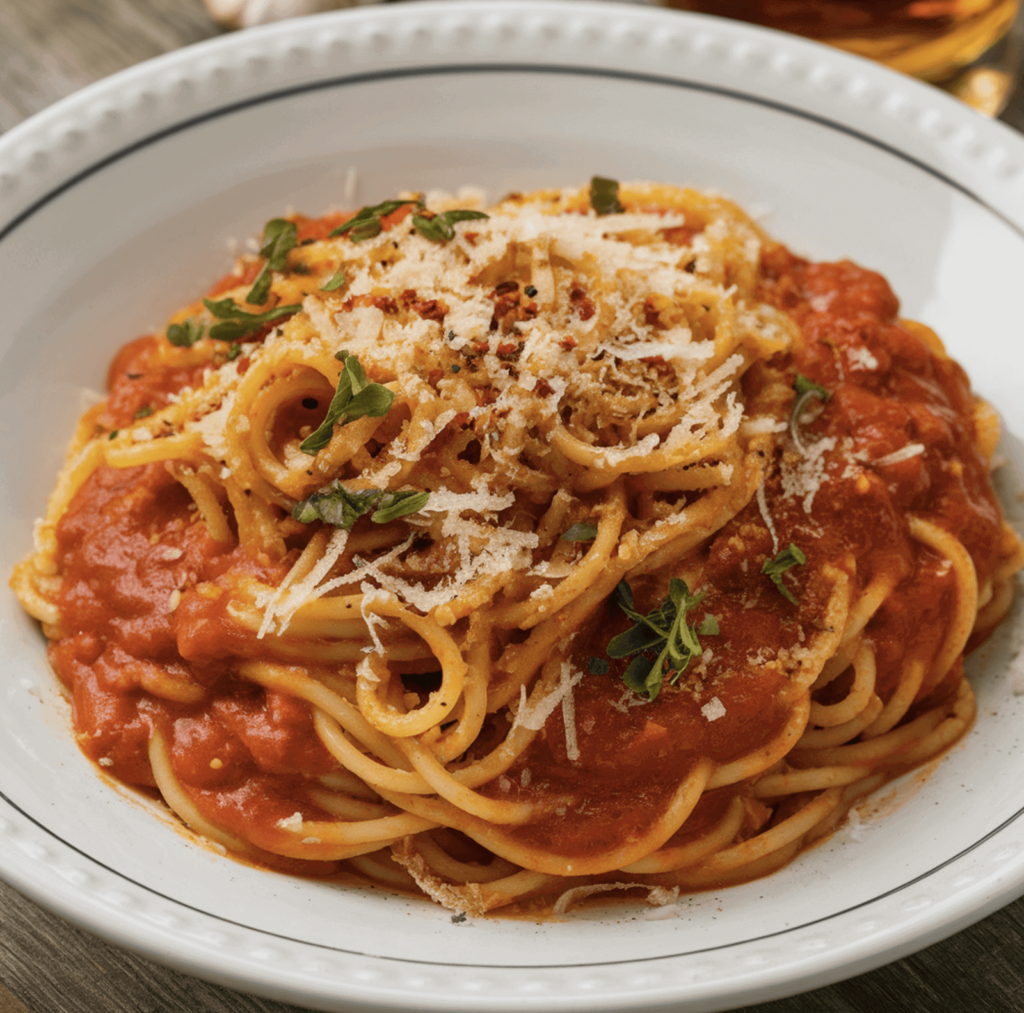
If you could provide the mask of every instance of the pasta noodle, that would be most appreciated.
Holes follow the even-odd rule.
[[[24,608],[43,624],[53,665],[71,693],[82,751],[124,782],[155,789],[195,834],[255,862],[312,876],[338,873],[427,897],[471,916],[535,901],[560,913],[587,896],[638,890],[652,902],[769,873],[834,827],[859,798],[945,749],[968,729],[975,711],[962,656],[1005,615],[1024,554],[987,481],[999,425],[930,329],[898,318],[898,304],[882,277],[847,262],[814,265],[786,251],[729,201],[690,190],[596,179],[588,189],[513,195],[483,212],[478,195],[404,195],[358,212],[268,222],[261,247],[165,328],[125,346],[111,366],[109,397],[84,414],[30,555],[11,579]]]

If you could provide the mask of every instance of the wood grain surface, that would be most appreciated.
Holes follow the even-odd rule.
[[[0,883],[0,1013],[297,1013],[299,1008],[247,995],[185,976],[111,945],[57,917]],[[142,60],[220,34],[200,0],[0,0],[0,132],[83,86]],[[746,1008],[742,1013],[933,1013],[938,1010],[977,1013],[1024,1013],[1024,898],[966,930],[915,955],[859,977],[803,995]],[[1024,89],[1018,87],[1002,120],[1024,131]]]

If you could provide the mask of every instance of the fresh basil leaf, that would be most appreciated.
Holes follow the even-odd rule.
[[[793,567],[806,564],[806,555],[792,542],[786,549],[782,550],[771,560],[766,560],[761,570],[762,574],[768,575],[780,592],[793,604],[798,604],[797,598],[783,582],[782,575]]]
[[[376,205],[364,207],[350,219],[330,232],[330,238],[349,233],[353,242],[359,242],[379,235],[383,228],[383,224],[380,219],[392,213],[407,204],[413,204],[422,209],[424,203],[419,199],[410,200],[391,199]]]
[[[297,240],[297,227],[295,223],[284,219],[277,218],[270,221],[265,225],[260,255],[267,259],[246,298],[246,302],[257,305],[262,305],[266,302],[271,288],[273,271],[284,271],[287,266],[287,254],[295,247]]]
[[[561,540],[572,542],[579,542],[592,541],[597,537],[598,529],[596,523],[592,522],[580,522],[573,525],[560,536]]]
[[[667,674],[673,684],[677,682],[693,658],[702,655],[702,649],[697,636],[698,630],[686,622],[688,613],[704,598],[703,592],[691,595],[684,580],[671,578],[668,599],[662,605],[645,616],[636,610],[631,589],[626,581],[621,581],[615,590],[619,606],[634,623],[632,627],[612,638],[607,647],[607,654],[612,658],[634,657],[623,676],[624,683],[638,693],[646,694],[651,702],[656,698]],[[653,664],[644,652],[660,650]],[[714,624],[717,633],[717,621],[710,617]],[[704,628],[709,616],[700,625]]]
[[[292,516],[302,523],[310,523],[316,520],[322,520],[336,527],[340,527],[350,531],[359,518],[373,510],[381,494],[381,490],[371,489],[352,491],[345,488],[337,479],[330,484],[299,503],[292,509]]]
[[[375,523],[384,523],[415,512],[423,508],[429,499],[429,491],[389,491],[372,488],[360,490],[347,490],[338,479],[296,505],[291,515],[302,523],[310,523],[317,520],[351,531],[359,517],[371,514],[370,520]]]
[[[428,501],[430,494],[426,491],[398,491],[396,492],[384,492],[381,496],[378,507],[371,517],[371,521],[382,524],[422,510]]]
[[[601,216],[616,213],[623,213],[624,209],[619,200],[619,184],[616,180],[595,176],[591,179],[590,197],[591,205],[597,215]]]
[[[252,314],[242,311],[232,298],[216,301],[207,298],[202,301],[212,315],[223,322],[215,325],[209,330],[209,337],[229,342],[238,340],[246,335],[259,330],[269,322],[298,312],[301,308],[300,304],[280,306],[261,314]]]
[[[488,215],[482,212],[462,209],[455,209],[429,217],[415,214],[412,217],[412,224],[421,235],[430,240],[442,243],[454,238],[454,224],[461,221],[483,219],[489,219]]]
[[[641,651],[649,649],[661,643],[666,638],[642,625],[638,624],[615,636],[608,643],[606,651],[609,657],[617,659],[628,657]]]
[[[191,347],[202,338],[205,328],[202,324],[190,318],[181,323],[169,325],[166,332],[166,337],[171,344],[180,347]]]
[[[327,292],[333,292],[347,284],[347,275],[343,266],[321,287],[320,291]]]
[[[324,420],[315,432],[302,441],[299,448],[302,452],[313,456],[330,442],[335,426],[360,417],[382,417],[388,413],[395,396],[386,386],[369,381],[356,357],[345,352],[340,352],[335,356],[345,362],[339,377],[337,387]]]
[[[350,399],[344,411],[349,419],[364,417],[381,417],[387,414],[395,395],[385,386],[378,384],[371,384]]]
[[[656,688],[647,684],[650,676],[649,663],[643,656],[636,656],[627,668],[622,677],[624,683],[637,694],[646,695],[652,700],[656,697],[660,688],[660,679]]]

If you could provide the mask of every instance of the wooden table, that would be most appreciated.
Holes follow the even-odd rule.
[[[0,883],[0,1013],[181,1013],[286,1013],[299,1008],[234,992],[167,969],[112,946],[68,924]],[[142,60],[220,34],[199,0],[0,0],[0,132],[83,86]],[[976,925],[909,958],[845,982],[796,997],[747,1008],[745,1013],[932,1013],[939,1009],[977,1013],[1024,1013],[1024,902],[1023,898]],[[1024,88],[1017,89],[1003,120],[1024,131]]]

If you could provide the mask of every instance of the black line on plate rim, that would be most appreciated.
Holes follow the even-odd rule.
[[[461,64],[393,69],[339,77],[272,91],[217,108],[157,131],[110,154],[82,170],[34,202],[0,230],[0,242],[45,205],[93,174],[141,149],[192,127],[249,108],[309,92],[394,79],[461,74],[488,74],[519,73],[601,77],[660,85],[722,96],[768,108],[809,121],[854,138],[910,164],[979,204],[1024,238],[1024,230],[966,186],[920,160],[876,138],[821,115],[738,90],[680,78],[603,68],[539,64]],[[28,813],[0,789],[0,796],[9,806],[49,836],[93,864],[140,889],[170,903],[216,921],[290,943],[356,956],[405,964],[476,968],[553,970],[603,966],[616,966],[687,957],[728,949],[782,936],[847,915],[902,891],[934,875],[987,842],[1024,814],[1024,807],[963,850],[920,875],[874,897],[834,913],[778,931],[720,945],[637,959],[559,965],[464,964],[385,956],[301,939],[248,925],[199,908],[169,896],[131,878],[75,846]]]
[[[859,140],[919,169],[979,204],[1024,239],[1024,229],[968,187],[925,162],[886,142],[822,115],[798,108],[776,100],[731,88],[683,78],[598,67],[509,63],[477,64],[473,63],[397,68],[336,77],[278,89],[222,106],[175,123],[123,147],[81,170],[39,198],[0,229],[0,241],[45,205],[93,174],[143,148],[208,121],[253,107],[310,92],[396,79],[468,74],[551,74],[584,77],[600,77],[658,85],[716,95],[756,105],[809,121]]]
[[[308,940],[252,926],[200,908],[165,894],[108,865],[69,842],[31,815],[0,790],[0,797],[13,809],[55,840],[97,866],[140,889],[169,903],[222,923],[286,942],[349,955],[398,963],[438,967],[455,967],[497,969],[551,970],[593,967],[622,966],[688,957],[730,949],[783,936],[840,918],[897,894],[931,877],[964,857],[995,837],[1024,814],[1024,806],[973,843],[926,871],[899,885],[849,907],[815,919],[772,932],[718,945],[647,957],[566,964],[507,964],[461,963],[450,960],[438,961],[382,955]],[[379,887],[368,886],[357,889],[379,890]],[[415,898],[402,898],[408,903],[416,903]],[[268,875],[287,875],[282,873],[268,871]]]

